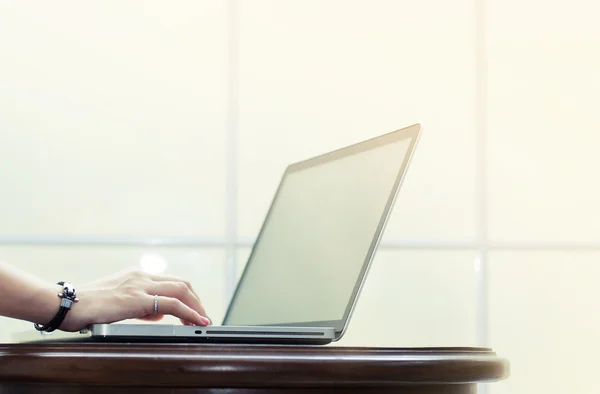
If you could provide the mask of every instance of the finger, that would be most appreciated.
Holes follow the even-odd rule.
[[[201,304],[201,302],[200,298],[190,283],[179,278],[174,276],[169,275],[157,274],[148,274],[150,279],[157,282],[171,281],[172,282],[182,282],[186,284],[190,290],[196,297]],[[202,315],[206,317],[210,320],[212,325],[212,321],[205,311],[205,309],[203,309],[203,313],[201,312]]]
[[[149,295],[155,295],[164,296],[177,299],[181,301],[189,307],[193,309],[201,315],[205,317],[206,312],[200,301],[191,291],[186,284],[180,281],[178,282],[166,282],[151,282],[145,289]]]
[[[162,282],[166,281],[173,282],[182,282],[186,284],[189,288],[192,293],[200,300],[200,298],[193,288],[190,283],[180,278],[174,276],[158,274],[149,274],[149,278],[157,282]]]
[[[158,313],[163,314],[168,314],[176,317],[180,319],[194,324],[204,326],[208,325],[209,321],[194,310],[176,298],[171,298],[162,296],[158,296]],[[148,296],[147,301],[149,303],[154,303],[154,297]]]

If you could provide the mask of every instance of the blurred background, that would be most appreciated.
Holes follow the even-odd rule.
[[[0,258],[52,282],[66,277],[79,284],[131,266],[183,276],[194,284],[214,321],[220,321],[286,164],[419,122],[424,125],[423,135],[348,331],[339,346],[490,346],[512,363],[510,379],[481,388],[489,393],[599,393],[594,361],[600,346],[600,313],[596,304],[600,294],[600,235],[598,169],[600,82],[600,7],[593,1],[488,0],[360,1],[275,0],[82,2],[78,1],[26,2],[0,0]],[[0,318],[0,341],[13,342],[33,331],[30,324]],[[379,335],[367,335],[375,325]]]

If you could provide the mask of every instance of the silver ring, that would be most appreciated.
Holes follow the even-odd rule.
[[[158,295],[154,295],[154,307],[153,314],[156,315],[158,314]]]

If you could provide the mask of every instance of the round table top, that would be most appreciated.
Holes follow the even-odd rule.
[[[509,363],[491,350],[484,348],[370,348],[323,346],[285,346],[182,344],[48,343],[39,342],[19,344],[0,344],[0,384],[22,382],[33,383],[131,387],[171,387],[270,388],[294,387],[311,388],[333,386],[340,387],[361,386],[380,387],[440,384],[466,384],[496,381],[506,378],[509,373]]]

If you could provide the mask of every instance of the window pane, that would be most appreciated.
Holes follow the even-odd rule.
[[[474,42],[472,37],[473,7],[470,1],[396,2],[363,3],[304,1],[265,1],[239,2],[240,38],[239,234],[243,237],[255,238],[285,165],[418,122],[424,123],[424,133],[387,232],[387,238],[465,240],[475,239],[475,134],[474,119],[475,97]]]
[[[597,50],[600,27],[595,17],[600,10],[596,3],[587,1],[559,2],[551,3],[531,0],[523,1],[496,1],[489,1],[487,19],[488,35],[488,132],[489,213],[490,235],[496,241],[579,242],[597,242],[600,231],[600,221],[593,219],[599,216],[600,187],[596,179],[600,161],[597,148],[600,143],[600,118],[597,114],[597,104],[600,100],[600,57]]]
[[[600,252],[507,251],[490,253],[489,276],[490,344],[511,361],[511,377],[497,385],[491,385],[493,394],[509,393],[513,394],[530,393],[589,393],[600,392],[600,385],[596,377],[596,349],[600,349],[600,315],[597,304],[600,294],[597,284],[600,273]]]
[[[173,4],[158,1],[117,3],[93,2],[41,2],[33,7],[18,2],[0,7],[0,45],[2,52],[0,76],[0,178],[2,182],[0,236],[50,234],[54,235],[193,236],[217,236],[224,233],[226,68],[226,3],[186,1]]]
[[[375,259],[369,273],[346,334],[341,340],[340,345],[421,347],[442,346],[475,346],[477,341],[476,330],[476,279],[473,267],[475,255],[472,251],[406,251],[380,250]]]

